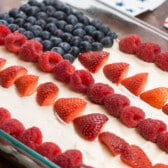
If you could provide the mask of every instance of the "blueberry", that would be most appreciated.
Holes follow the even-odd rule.
[[[54,35],[61,38],[64,33],[61,29],[57,29],[54,33]]]
[[[81,28],[83,29],[84,27],[83,23],[78,22],[78,23],[74,25],[74,29]]]
[[[81,37],[77,36],[73,36],[70,42],[71,45],[74,46],[79,46],[82,40]]]
[[[18,25],[11,23],[13,24],[10,24],[8,25],[9,29],[13,32],[17,30],[19,27]]]
[[[53,6],[49,5],[50,6],[47,6],[45,10],[47,11],[45,12],[49,15],[47,16],[53,16],[56,10]]]
[[[103,48],[103,44],[99,42],[93,42],[92,45],[92,50],[95,51],[101,51]]]
[[[80,51],[83,52],[87,52],[92,50],[92,46],[90,42],[86,41],[82,41],[80,44]]]
[[[93,19],[91,22],[91,24],[97,28],[99,28],[102,24],[102,22],[101,21],[97,19]]]
[[[47,31],[48,31],[52,34],[54,34],[57,29],[57,26],[53,23],[48,23],[45,28]]]
[[[85,35],[83,38],[84,41],[87,41],[91,43],[95,41],[94,40],[93,37],[89,35]]]
[[[33,25],[30,27],[30,31],[32,31],[32,33],[36,36],[41,36],[42,32],[42,28],[38,25]]]
[[[30,39],[34,38],[34,34],[30,31],[25,31],[23,34],[29,39]]]
[[[30,17],[27,17],[26,21],[32,23],[30,24],[35,24],[36,20],[37,19],[33,16],[28,16]]]
[[[72,8],[70,6],[66,5],[63,5],[65,6],[61,9],[68,15],[70,15],[72,12]]]
[[[29,0],[28,3],[29,4],[32,6],[38,6],[38,4],[37,0]]]
[[[0,26],[2,23],[2,25],[6,25],[7,27],[8,23],[6,20],[2,20],[1,18],[0,22]]]
[[[62,48],[66,53],[70,48],[71,47],[69,43],[65,42],[61,42],[58,46]]]
[[[73,35],[83,37],[86,33],[82,28],[78,28],[73,31]]]
[[[46,12],[41,11],[36,14],[37,19],[44,19],[44,20],[48,17]]]
[[[113,39],[112,41],[111,38],[109,36],[105,36],[107,37],[102,38],[101,43],[102,43],[104,47],[112,47],[113,43]]]
[[[91,25],[86,25],[88,26],[85,26],[84,30],[85,30],[87,34],[91,35],[96,29],[95,27]]]
[[[108,31],[107,37],[108,35],[111,39],[112,40],[117,38],[118,36],[116,32],[112,31],[110,31],[109,33]]]
[[[53,46],[58,46],[60,42],[61,44],[62,40],[62,39],[58,37],[54,37],[54,36],[50,38],[50,42],[51,40],[53,44]]]
[[[57,24],[56,22],[57,27],[63,30],[65,26],[67,23],[66,21],[62,20],[58,20]]]
[[[66,19],[68,23],[73,25],[77,24],[78,20],[76,16],[72,14],[71,14],[66,18],[68,19]]]
[[[36,37],[32,39],[39,41],[41,44],[42,42],[42,38],[40,37]]]
[[[23,18],[17,18],[14,20],[14,24],[16,24],[20,27],[22,27],[24,25],[25,21]]]
[[[72,54],[68,53],[67,53],[63,55],[63,58],[69,60],[72,64],[74,62],[75,58]]]
[[[25,33],[23,32],[27,31],[23,28],[22,27],[18,28],[18,31],[23,34]]]
[[[20,10],[26,13],[28,13],[31,7],[31,5],[27,3],[26,3],[20,7]]]
[[[29,16],[36,16],[36,15],[40,10],[40,8],[36,6],[31,6],[26,14]]]
[[[72,38],[72,34],[66,32],[64,33],[63,33],[62,37],[61,37],[63,41],[70,42]]]
[[[110,31],[110,27],[104,24],[103,23],[100,27],[99,25],[99,29],[105,34],[106,34]]]
[[[51,50],[52,46],[53,48],[53,43],[49,40],[43,40],[42,43],[44,51]]]
[[[11,9],[9,12],[9,16],[16,18],[19,12],[20,12],[19,9],[15,8]]]
[[[64,31],[67,32],[71,33],[73,29],[73,25],[71,24],[67,24],[66,26],[65,24]]]
[[[55,0],[45,0],[42,2],[46,5],[54,5]]]
[[[48,40],[50,37],[50,32],[46,31],[42,31],[41,38],[42,36],[42,39]]]
[[[97,30],[93,32],[92,35],[95,41],[100,41],[104,36],[103,32]]]
[[[58,21],[56,18],[52,17],[47,17],[46,20],[47,23],[52,23],[56,24]]]
[[[40,27],[43,28],[46,26],[46,23],[44,19],[40,19],[36,20],[36,25],[42,26]]]
[[[26,23],[25,22],[23,26],[26,30],[30,30],[30,29],[32,25],[31,23],[27,22]]]
[[[25,19],[27,18],[27,16],[23,11],[19,11],[19,12],[16,16],[16,18],[20,18]]]
[[[64,8],[64,3],[58,0],[54,0],[53,4],[56,9],[59,10]]]
[[[70,50],[67,52],[73,55],[75,57],[77,57],[79,55],[80,51],[78,47],[74,46],[72,46]]]
[[[8,17],[6,20],[9,24],[14,22],[14,18],[12,17]]]
[[[1,13],[0,11],[0,20],[6,19],[6,14],[5,13]]]
[[[57,11],[54,13],[54,17],[59,20],[62,20],[66,18],[66,14],[62,11]]]
[[[61,55],[62,55],[66,52],[60,47],[54,47],[50,50],[60,54]]]
[[[78,17],[79,21],[83,23],[84,25],[88,25],[90,22],[89,18],[85,15],[82,15]]]

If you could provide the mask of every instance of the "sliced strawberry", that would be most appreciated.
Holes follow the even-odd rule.
[[[6,59],[2,58],[0,58],[0,70],[3,68],[7,61]]]
[[[36,97],[37,103],[41,106],[46,106],[50,105],[54,103],[58,95],[59,89],[57,85],[55,83],[51,82],[47,82],[40,84],[37,88],[37,93]]]
[[[26,68],[22,66],[17,66],[16,65],[8,67],[0,72],[0,83],[2,87],[8,88],[13,85],[15,81],[20,77],[26,74],[27,73],[27,69]]]
[[[158,163],[154,165],[153,164],[152,168],[168,168],[168,165],[162,163]]]
[[[87,104],[87,103],[84,99],[78,98],[61,98],[59,99],[55,102],[54,109],[56,113],[59,117],[62,120],[67,123],[71,122],[75,118],[81,114],[82,114]]]
[[[73,168],[78,165],[81,165],[83,162],[83,156],[81,152],[82,151],[80,151],[76,149],[72,149],[65,151],[65,152],[58,155],[56,155],[52,161],[58,165],[63,168]]]
[[[3,45],[5,40],[5,37],[12,32],[11,31],[7,26],[1,24],[0,27],[0,45]]]
[[[120,157],[122,161],[133,168],[152,168],[152,164],[149,158],[148,157],[141,148],[135,145],[130,145],[128,149],[127,147],[125,151],[121,153]]]
[[[129,68],[129,64],[124,62],[120,62],[116,63],[106,64],[103,68],[103,72],[106,78],[112,82],[117,84],[118,85],[127,75]]]
[[[21,96],[29,96],[34,93],[37,87],[39,77],[35,75],[24,75],[22,76],[15,81],[15,85],[18,92]]]
[[[157,87],[159,88],[155,88],[144,92],[140,94],[140,98],[147,103],[152,106],[158,109],[161,109],[163,107],[167,100],[168,96],[168,88],[164,87]]]
[[[103,51],[95,51],[91,52],[81,53],[78,58],[81,64],[92,73],[95,73],[99,71],[100,69],[105,63],[108,59],[110,54],[109,52]]]
[[[123,139],[113,133],[109,132],[103,132],[99,134],[99,138],[100,142],[101,142],[109,149],[113,156],[115,156],[122,153],[122,152],[126,150],[127,147],[128,149],[129,144]]]
[[[95,139],[99,134],[101,132],[102,128],[107,121],[108,121],[108,117],[106,115],[98,113],[91,113],[93,114],[89,114],[81,116],[80,116],[74,119],[73,122],[75,128],[78,134],[85,139],[89,141],[91,141],[95,140]]]
[[[141,73],[134,75],[130,77],[126,78],[121,81],[121,84],[125,87],[132,93],[136,96],[139,96],[144,89],[145,89],[148,78],[148,73]]]
[[[167,103],[165,104],[164,104],[163,108],[162,106],[162,111],[166,114],[168,114],[168,103]]]

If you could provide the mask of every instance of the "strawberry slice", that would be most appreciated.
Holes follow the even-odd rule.
[[[130,77],[126,78],[121,81],[121,84],[126,88],[132,93],[136,96],[139,96],[144,89],[145,89],[148,78],[148,73],[141,73],[134,75]]]
[[[152,168],[168,168],[168,165],[160,163],[158,163],[154,165],[153,164]]]
[[[122,161],[133,168],[151,168],[152,166],[152,164],[148,157],[141,148],[135,145],[130,145],[130,147],[125,150],[125,151],[121,153],[120,157]]]
[[[6,59],[2,58],[0,58],[0,70],[3,68],[7,61]]]
[[[0,72],[0,83],[2,87],[8,88],[13,85],[15,81],[20,77],[24,75],[28,72],[26,68],[22,66],[19,66],[16,65],[8,67]]]
[[[56,97],[57,98],[59,90],[58,86],[55,83],[51,82],[47,82],[40,84],[37,88],[37,92],[36,97],[37,103],[41,106],[45,106],[52,105],[55,101]]]
[[[140,98],[145,102],[152,106],[153,107],[158,108],[156,109],[161,109],[163,107],[167,100],[168,96],[168,88],[164,87],[159,87],[152,89],[144,92],[140,94]]]
[[[58,99],[55,103],[54,108],[56,113],[60,119],[67,123],[71,122],[75,118],[81,114],[82,114],[87,104],[87,103],[84,99],[78,98],[62,98]]]
[[[35,75],[24,75],[22,76],[15,81],[15,85],[18,92],[21,96],[29,96],[34,93],[37,87],[39,77]]]
[[[78,134],[85,139],[89,141],[91,141],[95,140],[95,139],[99,134],[102,129],[102,128],[107,121],[108,121],[108,117],[106,115],[98,113],[91,113],[93,114],[89,114],[81,116],[80,116],[74,119],[73,122],[75,128]]]
[[[105,65],[103,68],[103,72],[106,78],[112,82],[117,84],[118,85],[127,75],[129,68],[129,64],[124,62],[116,62],[118,63],[113,63]]]
[[[129,144],[123,139],[113,133],[109,132],[103,132],[99,134],[99,139],[101,143],[102,143],[109,149],[113,156],[115,156],[122,153],[122,152],[126,150],[127,147],[128,149]]]
[[[93,51],[91,52],[81,53],[78,58],[81,64],[92,73],[95,73],[99,71],[100,69],[105,63],[108,59],[110,54],[109,52],[103,51]]]

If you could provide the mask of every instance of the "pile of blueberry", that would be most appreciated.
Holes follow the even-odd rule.
[[[44,0],[43,2],[39,2],[36,0],[30,0],[19,8],[15,8],[11,9],[8,13],[0,13],[0,24],[5,24],[13,31],[19,30],[22,33],[27,36],[28,39],[35,39],[39,41],[43,44],[44,50],[51,50],[59,53],[66,59],[68,59],[72,62],[78,56],[80,52],[99,51],[103,49],[103,47],[111,47],[113,44],[113,40],[117,38],[117,33],[111,30],[110,27],[104,24],[97,19],[89,19],[86,15],[79,11],[73,9],[69,5],[62,2],[58,0]]]

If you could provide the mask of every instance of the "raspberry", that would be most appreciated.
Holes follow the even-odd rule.
[[[0,45],[3,45],[5,40],[5,37],[9,34],[11,33],[10,29],[4,25],[0,25]]]
[[[137,127],[137,131],[147,140],[154,142],[156,142],[156,139],[159,134],[166,130],[167,126],[166,125],[163,121],[155,119],[154,119],[149,118],[145,119],[139,122],[139,123]]]
[[[108,84],[100,83],[96,83],[92,85],[88,88],[87,94],[90,100],[95,103],[100,104],[104,104],[104,98],[107,96],[105,95],[112,94],[114,93],[114,89],[110,86]]]
[[[20,33],[18,32],[20,31],[16,31],[12,33],[10,33],[10,34],[6,36],[5,41],[5,46],[9,51],[14,53],[18,53],[22,45],[27,41],[27,37],[24,35]]]
[[[155,58],[155,56],[159,53],[160,53],[161,50],[159,45],[154,43],[144,43],[140,44],[137,48],[136,52],[136,56],[143,60],[147,62],[154,62]]]
[[[24,125],[18,120],[16,119],[9,119],[5,121],[0,127],[0,129],[1,129],[12,136],[16,138],[18,138],[18,137],[25,129]]]
[[[56,65],[53,71],[54,73],[55,78],[60,81],[62,82],[69,83],[70,79],[70,76],[74,73],[75,69],[75,68],[71,63],[69,60],[63,60],[58,63]]]
[[[34,150],[42,143],[42,135],[41,130],[37,127],[33,127],[26,129],[20,134],[18,138],[21,142]]]
[[[88,87],[92,85],[94,83],[94,79],[92,75],[89,71],[83,70],[75,70],[75,71],[70,77],[70,85],[71,89],[72,89],[77,92],[86,93],[88,89]]]
[[[2,125],[6,120],[11,119],[11,114],[10,113],[6,108],[0,107],[0,125]]]
[[[60,147],[56,144],[52,142],[45,142],[43,143],[36,148],[36,152],[37,152],[43,156],[47,157],[50,161],[51,160],[56,156],[59,154],[61,154],[62,151],[61,151]]]
[[[167,144],[168,140],[168,132],[166,131],[164,132],[160,132],[162,133],[158,134],[156,141],[156,142],[159,147],[159,148],[168,153],[168,142]]]
[[[161,69],[165,71],[168,71],[168,52],[164,52],[157,54],[155,57],[155,64]]]
[[[56,64],[62,60],[63,59],[61,55],[53,51],[47,51],[43,53],[42,53],[39,58],[38,61],[40,68],[45,72],[53,72],[53,70]]]
[[[27,40],[22,46],[20,49],[19,54],[21,59],[25,61],[32,62],[37,62],[39,57],[42,53],[43,47],[41,43],[35,40]]]
[[[63,168],[72,168],[80,164],[82,164],[83,160],[83,158],[82,154],[79,150],[75,149],[71,149],[64,152],[65,153],[60,154],[53,158],[55,159],[51,160],[58,165]]]
[[[120,116],[120,120],[126,125],[131,128],[132,126],[132,128],[137,126],[139,122],[145,118],[145,114],[143,110],[137,107],[133,106],[127,106],[122,109],[124,110],[121,110]]]
[[[130,54],[135,54],[135,52],[137,48],[141,43],[141,40],[139,36],[135,34],[131,34],[127,36],[122,38],[121,40],[120,38],[119,45],[119,49],[124,52]]]
[[[130,106],[130,100],[125,96],[121,94],[108,94],[104,99],[104,103],[105,107],[110,115],[115,116],[113,117],[118,117],[119,119],[120,115],[120,114],[124,107],[128,106],[129,104]]]

